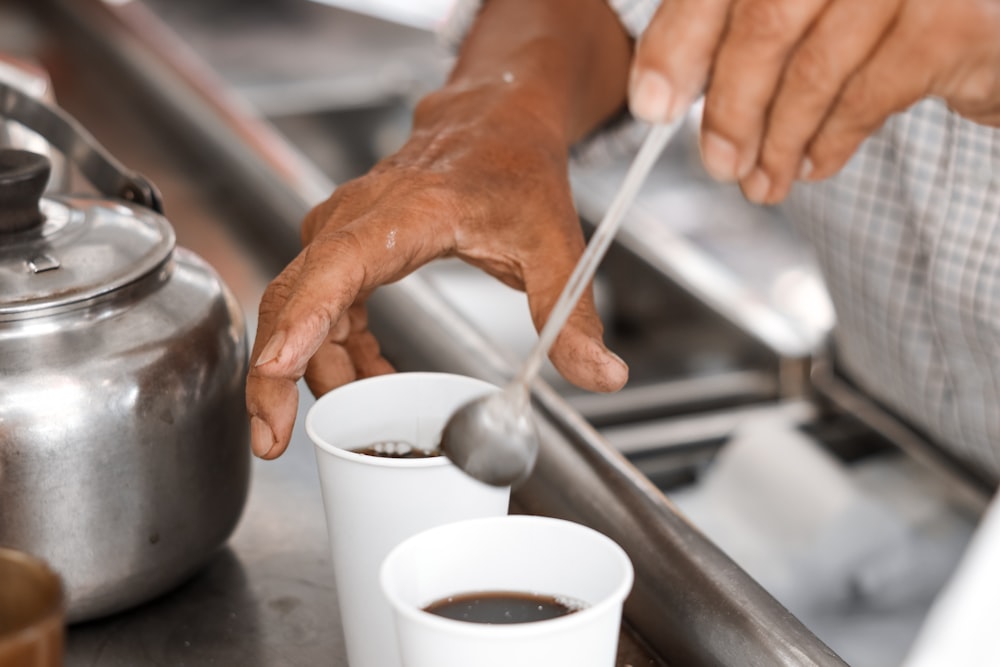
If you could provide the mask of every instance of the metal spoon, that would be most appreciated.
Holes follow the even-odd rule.
[[[530,386],[537,375],[550,348],[594,274],[616,233],[624,216],[651,168],[668,142],[676,133],[683,121],[683,114],[673,122],[654,126],[647,135],[628,171],[622,185],[583,253],[518,375],[501,391],[466,403],[451,416],[442,433],[441,450],[461,469],[478,480],[497,486],[517,485],[529,476],[537,459],[539,440],[531,409]]]

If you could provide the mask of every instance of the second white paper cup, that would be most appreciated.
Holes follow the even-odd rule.
[[[631,562],[619,545],[597,531],[572,522],[536,516],[509,516],[469,520],[434,528],[405,540],[386,557],[381,574],[381,588],[394,611],[403,664],[407,667],[614,667],[624,602],[631,589],[634,575]],[[452,596],[487,592],[512,592],[550,596],[584,604],[580,610],[564,616],[536,622],[509,624],[484,624],[443,618],[423,610],[429,605]]]
[[[307,413],[305,429],[314,442],[329,535],[338,600],[350,667],[399,667],[400,663],[391,611],[380,590],[378,579],[382,559],[400,542],[424,529],[466,519],[507,515],[510,489],[490,486],[471,478],[444,457],[405,459],[382,458],[353,452],[377,442],[402,441],[423,449],[435,449],[445,422],[461,404],[499,389],[494,385],[466,376],[438,373],[399,373],[360,380],[338,388],[322,396]]]

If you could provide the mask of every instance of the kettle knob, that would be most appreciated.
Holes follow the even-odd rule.
[[[51,163],[46,156],[23,150],[13,149],[2,149],[0,153],[0,234],[21,231],[40,225],[45,218],[39,209],[39,201],[50,177]]]

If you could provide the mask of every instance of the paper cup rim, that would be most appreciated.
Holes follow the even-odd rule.
[[[455,373],[415,371],[411,372],[399,372],[359,379],[335,388],[317,399],[307,412],[305,422],[306,433],[316,448],[331,455],[362,465],[399,469],[416,468],[433,468],[453,465],[446,455],[422,458],[395,458],[366,455],[331,443],[325,438],[320,436],[314,424],[318,411],[324,404],[338,398],[335,394],[339,392],[356,390],[359,385],[377,384],[404,377],[411,379],[450,377],[459,378],[472,384],[479,384],[494,390],[500,390],[494,383],[474,377]]]
[[[508,515],[464,520],[434,527],[416,534],[399,543],[384,559],[379,572],[380,589],[392,609],[414,621],[467,637],[509,638],[521,638],[548,633],[555,629],[567,630],[579,625],[585,625],[614,607],[621,606],[631,591],[634,581],[634,568],[627,554],[619,544],[599,531],[579,523],[557,518],[528,515]],[[558,524],[587,532],[600,541],[604,542],[622,567],[624,575],[618,586],[602,600],[570,614],[541,621],[511,624],[493,624],[477,623],[441,617],[404,602],[387,584],[391,562],[398,558],[395,554],[411,542],[422,538],[428,534],[450,530],[463,525],[517,522]]]

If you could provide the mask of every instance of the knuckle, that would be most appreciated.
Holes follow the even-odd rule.
[[[274,318],[282,309],[284,305],[291,297],[293,293],[292,285],[286,274],[282,273],[273,280],[265,289],[261,297],[258,309],[258,315],[261,320],[269,320]]]
[[[303,245],[307,245],[328,226],[349,223],[351,214],[364,208],[364,202],[373,188],[372,177],[366,176],[339,184],[329,198],[314,207],[306,214],[300,229],[300,234]]]
[[[800,158],[804,146],[796,139],[787,134],[771,130],[765,138],[759,159],[760,166],[771,176],[783,176],[793,168],[792,163]]]
[[[975,112],[1000,106],[1000,75],[994,68],[980,67],[961,78],[956,93],[950,101],[953,106],[963,110],[969,110]]]
[[[794,25],[787,0],[745,0],[733,6],[732,23],[732,30],[755,41],[786,41]]]
[[[860,143],[862,135],[856,133],[842,131],[837,133],[829,132],[821,132],[812,143],[809,148],[809,158],[813,166],[813,174],[818,178],[826,178],[833,174],[845,164],[854,152]]]
[[[318,237],[303,250],[305,267],[314,274],[325,275],[335,271],[340,284],[327,286],[335,291],[351,291],[355,293],[361,290],[365,280],[366,269],[365,264],[365,246],[357,234],[352,229],[338,229]]]
[[[738,128],[746,111],[746,107],[738,102],[738,98],[731,91],[716,85],[711,87],[709,91],[705,96],[702,123],[702,130],[710,130],[731,140],[735,139],[740,134]]]
[[[798,49],[788,65],[785,75],[786,85],[797,91],[828,91],[836,80],[836,67],[829,51],[817,45],[806,42]]]
[[[837,112],[847,125],[856,125],[864,121],[878,105],[879,97],[875,89],[866,77],[857,77],[842,90],[838,99]]]

